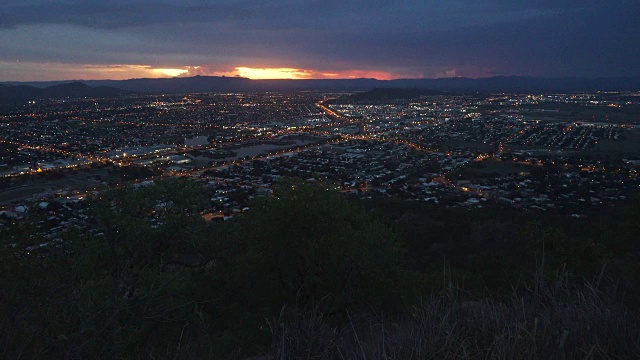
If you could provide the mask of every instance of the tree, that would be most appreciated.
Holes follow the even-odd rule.
[[[242,270],[237,273],[246,278],[237,283],[249,284],[251,295],[244,298],[252,298],[268,307],[268,313],[262,316],[277,315],[283,304],[314,305],[323,302],[329,312],[339,313],[362,306],[379,308],[390,304],[394,297],[394,283],[398,268],[399,250],[393,232],[381,221],[369,215],[361,208],[350,203],[327,184],[289,180],[275,185],[273,196],[261,198],[251,207],[251,213],[242,223],[246,228],[240,241],[243,255],[239,260]]]

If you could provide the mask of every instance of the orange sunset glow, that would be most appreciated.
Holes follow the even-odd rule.
[[[326,71],[320,71],[307,69],[289,68],[264,68],[236,67],[236,75],[252,79],[337,79],[360,78],[375,78],[381,80],[388,80],[401,77],[401,76],[387,72],[380,71],[358,70]]]
[[[184,69],[161,68],[155,68],[152,70],[156,73],[158,73],[166,76],[175,77],[188,73],[188,70]]]
[[[237,75],[252,79],[305,79],[312,78],[314,73],[310,71],[293,68],[260,68],[240,67],[236,67]]]
[[[199,75],[206,76],[224,76],[233,77],[238,76],[255,80],[268,79],[338,79],[371,78],[382,80],[387,80],[411,76],[406,74],[399,74],[383,71],[355,69],[345,70],[321,69],[308,69],[287,67],[234,66],[224,70],[217,66],[182,66],[178,65],[158,66],[139,64],[126,64],[104,65],[96,64],[34,63],[0,62],[0,75],[10,81],[26,81],[34,77],[55,80],[77,79],[88,80],[110,79],[115,80],[121,80],[135,78],[155,78],[182,77]],[[51,78],[50,73],[57,73],[56,77]]]
[[[381,80],[388,80],[401,77],[400,75],[382,71],[358,70],[322,71],[310,69],[290,68],[265,68],[243,67],[236,67],[235,71],[226,73],[214,72],[210,75],[240,76],[255,80],[264,79],[324,79],[375,78]]]

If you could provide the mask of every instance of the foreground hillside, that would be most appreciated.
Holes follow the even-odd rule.
[[[497,209],[479,211],[412,207],[407,202],[352,202],[319,182],[285,181],[276,186],[273,193],[254,202],[247,213],[230,222],[205,222],[200,213],[209,195],[195,182],[171,179],[146,188],[114,190],[91,199],[90,215],[96,231],[91,234],[69,231],[58,245],[27,251],[20,243],[30,235],[30,223],[16,224],[2,234],[0,258],[0,352],[3,358],[186,358],[246,358],[254,356],[275,359],[307,358],[320,359],[348,358],[443,359],[512,358],[578,359],[635,358],[640,357],[639,248],[636,238],[640,204],[572,224],[554,223],[553,219],[533,219]],[[42,221],[43,214],[32,213],[29,221]]]

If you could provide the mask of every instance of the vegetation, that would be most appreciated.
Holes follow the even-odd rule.
[[[496,208],[478,212],[375,199],[364,203],[351,202],[322,182],[285,181],[275,186],[273,194],[257,199],[246,214],[232,221],[206,223],[200,215],[210,195],[195,182],[172,178],[149,187],[117,189],[90,200],[95,222],[95,233],[68,232],[62,246],[27,252],[9,243],[19,235],[3,236],[0,254],[0,352],[2,358],[221,358],[322,359],[345,358],[402,359],[550,358],[640,358],[639,247],[634,236],[639,231],[640,201],[625,210],[598,214],[600,221],[576,219],[572,223],[550,218],[529,219],[506,209]]]

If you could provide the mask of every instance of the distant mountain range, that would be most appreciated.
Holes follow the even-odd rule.
[[[546,78],[511,76],[505,76],[475,79],[467,78],[415,79],[380,80],[363,78],[357,79],[280,80],[254,80],[238,77],[194,76],[196,77],[149,79],[109,80],[99,80],[64,82],[40,82],[6,83],[0,86],[0,103],[27,101],[33,98],[96,97],[106,97],[123,95],[129,92],[154,94],[167,93],[210,92],[292,91],[367,91],[378,88],[396,88],[427,89],[435,91],[501,93],[570,92],[619,91],[640,91],[640,77],[598,78]]]
[[[108,98],[131,94],[131,92],[111,87],[103,86],[93,87],[81,82],[70,82],[46,87],[44,88],[27,85],[18,85],[12,86],[0,85],[0,104],[8,104],[23,103],[40,99],[88,98]]]

